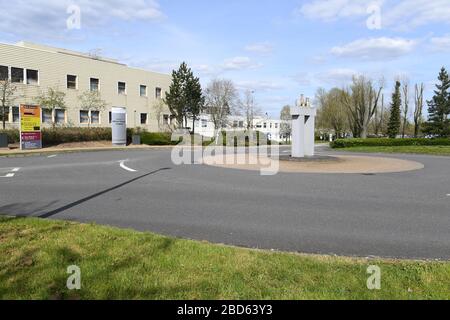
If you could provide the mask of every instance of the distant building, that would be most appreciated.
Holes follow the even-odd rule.
[[[270,140],[280,142],[284,141],[285,138],[280,135],[281,120],[270,119],[267,117],[255,117],[251,126],[252,130],[263,132]],[[211,119],[210,115],[204,114],[199,117],[199,120],[195,122],[195,132],[203,136],[208,137],[214,137],[215,133],[214,123]],[[247,118],[240,116],[229,116],[227,122],[226,131],[243,131],[247,129]]]
[[[53,114],[44,109],[43,114],[44,125],[50,125],[53,119],[58,125],[79,127],[90,126],[109,127],[111,119],[110,113],[111,107],[125,107],[127,111],[127,127],[141,127],[151,131],[159,131],[170,125],[172,118],[168,109],[163,110],[158,116],[154,106],[158,100],[164,98],[164,94],[169,88],[171,81],[170,75],[146,71],[129,67],[115,60],[102,58],[92,55],[25,42],[21,42],[15,45],[0,44],[0,80],[9,79],[17,88],[17,98],[8,110],[7,121],[8,128],[18,127],[19,117],[19,104],[34,104],[37,96],[50,87],[55,88],[66,93],[66,100],[67,110],[56,110]],[[89,114],[87,110],[81,110],[78,98],[82,93],[91,90],[99,91],[103,100],[107,101],[108,107],[101,112],[93,111]]]

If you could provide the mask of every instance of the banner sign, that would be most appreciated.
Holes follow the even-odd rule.
[[[20,144],[22,150],[34,149],[38,149],[42,148],[41,118],[41,107],[37,106],[24,105],[20,105]]]

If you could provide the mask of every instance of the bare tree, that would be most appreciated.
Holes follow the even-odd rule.
[[[1,80],[0,83],[0,100],[1,114],[3,129],[6,129],[6,116],[7,114],[6,110],[12,105],[15,99],[14,95],[17,89],[17,87],[13,86],[9,80]]]
[[[36,103],[40,105],[43,108],[50,110],[52,115],[52,127],[55,128],[56,124],[54,117],[54,113],[56,109],[66,110],[65,98],[66,94],[64,92],[60,91],[56,88],[50,88],[45,92],[41,92],[39,96],[36,99]]]
[[[404,80],[403,89],[402,87],[403,99],[403,114],[402,133],[402,138],[405,138],[406,130],[406,128],[408,124],[409,101],[409,84],[407,80]]]
[[[367,138],[368,134],[369,125],[377,109],[383,87],[381,83],[378,89],[376,88],[372,81],[363,76],[353,77],[353,84],[341,96],[341,100],[347,108],[350,116],[349,118],[354,135],[363,138]]]
[[[219,134],[222,129],[226,128],[228,117],[235,110],[238,103],[238,96],[237,91],[232,81],[223,79],[212,80],[205,91],[205,110],[210,115],[215,128],[216,138],[218,138]],[[218,139],[216,139],[217,144]]]
[[[240,114],[245,116],[247,124],[247,130],[248,130],[252,129],[253,123],[255,116],[259,115],[261,114],[261,110],[256,106],[254,96],[254,92],[249,90],[246,90],[244,94],[244,98],[239,103],[239,108]]]
[[[414,122],[414,136],[417,138],[419,134],[421,125],[422,119],[424,100],[424,91],[425,87],[423,83],[419,84],[421,85],[416,84],[415,87],[415,101]]]
[[[291,110],[291,106],[287,105],[283,107],[280,116],[281,123],[280,128],[280,134],[285,137],[286,143],[289,142],[290,138],[292,134],[292,123]]]
[[[106,101],[104,101],[101,97],[100,92],[95,90],[96,91],[87,91],[82,94],[78,97],[80,104],[81,110],[89,112],[88,113],[88,117],[89,121],[88,126],[89,127],[92,121],[91,116],[92,111],[101,111],[105,109],[107,105]]]
[[[159,131],[161,131],[161,118],[164,111],[165,110],[168,108],[167,106],[162,99],[158,99],[154,102],[153,107],[155,111],[155,116],[157,120],[158,130]]]
[[[384,94],[382,94],[381,97],[381,106],[377,108],[374,117],[374,132],[377,137],[383,130],[385,119],[385,105]]]

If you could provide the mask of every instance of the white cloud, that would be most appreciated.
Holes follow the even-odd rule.
[[[387,27],[395,29],[406,30],[429,24],[438,23],[450,23],[450,4],[448,0],[376,0],[372,1],[360,0],[313,0],[303,5],[295,11],[298,14],[313,19],[325,21],[333,21],[341,19],[358,18],[363,18],[365,21],[371,14],[368,10],[370,6],[376,5],[380,6],[381,11],[382,27]]]
[[[248,45],[245,47],[245,51],[261,54],[269,54],[273,52],[274,47],[271,43],[267,42],[262,42],[264,43],[256,43]]]
[[[240,81],[236,82],[236,87],[240,90],[254,90],[258,92],[265,92],[282,89],[284,87],[280,84],[272,81],[266,81],[260,80],[262,81]]]
[[[448,36],[438,37],[434,37],[430,40],[432,47],[433,50],[440,51],[450,51],[450,35],[446,35]]]
[[[130,0],[126,1],[116,0],[80,0],[76,1],[68,0],[60,0],[58,1],[50,0],[7,1],[3,0],[0,2],[7,2],[0,11],[0,30],[3,32],[20,36],[35,34],[50,36],[51,35],[63,34],[66,30],[66,22],[71,14],[66,12],[70,5],[76,5],[80,8],[81,14],[81,28],[85,28],[107,23],[116,20],[133,21],[131,20],[154,21],[161,20],[164,16],[157,1],[155,0]]]
[[[329,85],[336,86],[340,86],[348,84],[351,82],[354,76],[358,76],[360,73],[355,70],[346,68],[336,68],[315,75],[315,79],[321,84],[325,83]]]
[[[225,71],[241,70],[248,69],[252,69],[260,67],[262,65],[253,62],[249,57],[233,57],[235,58],[226,59],[223,64],[222,63],[221,69]]]
[[[364,0],[316,0],[305,4],[297,10],[297,13],[313,19],[318,19],[322,20],[329,21],[335,20],[341,18],[346,18],[356,16],[363,16],[367,14],[368,1]]]
[[[394,59],[410,53],[415,47],[418,41],[399,38],[392,38],[382,37],[378,38],[362,39],[354,41],[345,45],[332,48],[331,53],[338,57],[351,58],[355,58],[363,60],[379,60]]]

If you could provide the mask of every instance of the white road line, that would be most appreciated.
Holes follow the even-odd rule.
[[[57,156],[58,155],[52,155],[48,156],[48,158],[53,158]]]
[[[123,160],[121,161],[120,162],[120,167],[125,170],[131,172],[137,172],[137,170],[132,169],[124,165],[126,164],[123,164],[127,161],[129,160]]]
[[[450,194],[447,194],[447,197],[450,197]]]
[[[19,168],[15,168],[10,171],[12,172],[17,172],[21,169]]]
[[[4,177],[9,178],[14,177],[15,174],[13,173],[9,173]]]

